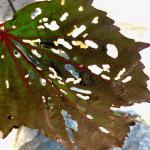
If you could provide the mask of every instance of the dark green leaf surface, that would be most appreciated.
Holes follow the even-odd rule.
[[[75,148],[88,150],[105,149],[122,144],[126,135],[130,121],[128,118],[122,118],[116,115],[111,111],[111,107],[117,107],[147,100],[150,96],[150,94],[146,87],[146,82],[147,78],[142,70],[142,64],[139,62],[140,58],[139,51],[149,46],[149,44],[139,43],[125,37],[119,33],[119,28],[113,25],[114,21],[106,17],[106,13],[95,9],[85,0],[65,0],[63,4],[61,0],[53,0],[49,2],[39,2],[30,5],[17,12],[13,19],[4,24],[4,30],[0,30],[0,41],[1,43],[0,52],[0,128],[6,136],[12,128],[17,126],[24,125],[33,128],[39,128],[48,136],[58,140],[66,145],[70,150]],[[108,55],[109,47],[113,47],[113,51],[117,51],[118,56],[115,57]],[[75,33],[80,27],[85,30],[77,36]],[[90,69],[91,67],[101,71],[96,73]],[[65,21],[62,18],[63,14],[68,14]],[[40,13],[33,17],[35,11]],[[66,45],[62,44],[63,39]]]

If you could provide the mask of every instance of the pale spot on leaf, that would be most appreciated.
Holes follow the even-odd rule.
[[[46,80],[42,78],[40,78],[40,82],[42,86],[46,86]]]
[[[65,0],[61,0],[61,5],[65,5]]]
[[[25,78],[29,78],[29,76],[31,75],[27,74],[23,77]]]
[[[45,17],[41,20],[43,20],[43,22],[47,22],[48,20],[49,19]]]
[[[42,96],[41,98],[44,104],[46,101],[46,100],[45,96]]]
[[[87,49],[89,47],[81,41],[72,41],[72,45],[76,46],[80,46],[81,49]]]
[[[42,20],[40,18],[39,23],[42,23]]]
[[[16,29],[17,28],[14,24],[12,27],[12,29]]]
[[[64,82],[63,82],[59,80],[58,79],[58,83],[62,85],[64,85]]]
[[[1,59],[4,59],[4,55],[1,55]]]
[[[7,90],[9,87],[9,81],[7,80],[5,81],[6,87]]]
[[[78,9],[78,11],[83,11],[83,6],[80,6]]]
[[[37,70],[42,71],[42,68],[38,67],[36,67]]]

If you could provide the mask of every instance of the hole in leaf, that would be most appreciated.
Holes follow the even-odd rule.
[[[91,97],[80,94],[76,94],[76,96],[84,100],[89,100],[90,98]]]
[[[43,22],[48,22],[48,18],[45,17],[41,20],[43,20]]]
[[[94,119],[93,116],[89,115],[86,115],[87,118],[91,120]]]
[[[66,95],[68,94],[65,90],[61,89],[59,90]]]
[[[31,51],[36,57],[41,58],[42,57],[41,54],[38,53],[37,50],[32,49]]]
[[[96,49],[98,49],[98,44],[97,44],[91,40],[85,40],[85,44],[90,47]]]
[[[52,21],[49,25],[49,23],[44,23],[44,26],[52,31],[55,31],[59,29],[60,28],[56,21]]]
[[[87,49],[89,47],[81,41],[72,41],[72,45],[76,46],[80,46],[80,48],[85,49]]]
[[[121,79],[121,76],[125,73],[126,69],[124,67],[118,74],[115,78],[115,80],[117,80]]]
[[[4,59],[4,55],[1,55],[1,59]]]
[[[61,5],[65,5],[65,0],[61,0]]]
[[[109,134],[109,132],[106,128],[102,127],[99,127],[100,131],[102,131],[104,133]]]
[[[110,65],[108,64],[104,64],[102,65],[103,71],[110,72]]]
[[[91,65],[87,67],[89,68],[88,69],[93,73],[97,75],[101,74],[103,70],[99,67],[96,65]]]
[[[15,57],[20,58],[21,56],[19,52],[15,50],[14,53]]]
[[[46,86],[46,80],[44,78],[40,78],[40,82],[42,86]]]
[[[101,77],[106,80],[110,80],[111,78],[109,76],[102,74]]]
[[[73,91],[78,92],[84,94],[91,94],[92,92],[88,90],[81,89],[76,87],[71,87],[70,89]]]
[[[69,55],[64,51],[60,49],[56,49],[52,48],[53,49],[49,49],[54,53],[57,54],[62,57],[68,60],[70,59]]]
[[[76,38],[77,37],[86,30],[86,26],[85,25],[81,25],[79,28],[75,28],[72,33],[72,37]]]
[[[61,114],[62,114],[65,121],[65,123],[67,127],[73,129],[76,133],[78,130],[78,123],[74,120],[71,118],[71,114],[70,116],[67,111],[63,110],[62,109]]]
[[[66,12],[61,16],[60,21],[62,21],[62,22],[66,20],[69,15],[68,12]]]
[[[81,80],[81,78],[77,78],[76,80],[73,78],[67,78],[65,82],[67,83],[72,82],[74,83],[72,84],[79,84]]]
[[[61,80],[63,79],[59,76],[58,75],[54,68],[50,67],[49,68],[49,72],[50,70],[51,74],[49,74],[49,77],[53,79],[57,79]]]
[[[92,24],[98,24],[99,18],[97,15],[92,21]]]
[[[83,11],[83,6],[80,6],[78,9],[78,11],[81,11],[79,12]]]
[[[79,73],[77,72],[76,71],[73,65],[69,64],[66,64],[65,67],[66,70],[71,73],[71,75],[75,77],[75,78],[79,78]]]
[[[9,81],[7,80],[5,81],[6,89],[9,89],[10,85],[9,87]]]
[[[126,83],[132,80],[132,76],[127,76],[126,78],[122,80],[122,83]]]
[[[72,48],[72,47],[69,42],[68,42],[63,39],[59,39],[53,43],[57,46],[58,46],[58,44],[62,45],[66,48],[71,50]]]
[[[36,8],[35,10],[31,15],[31,19],[34,19],[42,13],[42,12],[41,8]]]
[[[107,55],[115,59],[118,57],[118,51],[115,45],[111,44],[107,44],[106,48],[107,46]]]
[[[13,120],[14,118],[14,116],[13,116],[9,114],[8,116],[7,114],[7,118],[10,120]]]

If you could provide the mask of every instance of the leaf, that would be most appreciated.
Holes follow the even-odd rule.
[[[16,13],[13,19],[3,23],[4,30],[0,30],[0,40],[1,44],[0,51],[0,70],[0,128],[6,136],[13,127],[17,127],[21,125],[25,125],[31,128],[36,128],[40,129],[48,136],[58,140],[64,144],[70,149],[84,149],[88,150],[97,149],[107,149],[114,146],[121,146],[128,131],[128,126],[132,123],[130,119],[121,117],[116,115],[111,111],[111,107],[118,107],[122,105],[129,105],[136,102],[146,101],[150,97],[150,93],[146,87],[147,76],[142,72],[142,64],[139,62],[140,58],[139,51],[149,46],[149,44],[134,41],[125,37],[119,33],[119,28],[113,25],[114,21],[107,17],[105,12],[97,10],[91,6],[88,1],[82,0],[67,0],[63,1],[57,0],[53,0],[49,2],[39,2],[29,5]]]

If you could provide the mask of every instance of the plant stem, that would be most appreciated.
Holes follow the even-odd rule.
[[[15,15],[16,11],[12,2],[10,1],[12,0],[8,0],[9,3],[11,8],[12,8],[12,9]]]

